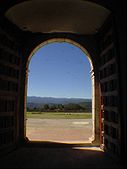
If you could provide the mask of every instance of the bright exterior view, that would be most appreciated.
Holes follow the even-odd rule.
[[[90,141],[92,134],[92,96],[91,77],[90,73],[91,67],[88,59],[84,52],[79,48],[69,43],[65,42],[55,42],[46,45],[41,48],[35,53],[30,61],[29,68],[28,84],[27,99],[26,127],[26,135],[29,140],[35,141],[51,141],[68,143],[82,143]]]

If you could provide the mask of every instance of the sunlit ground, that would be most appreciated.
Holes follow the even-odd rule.
[[[49,119],[47,118],[37,118],[39,117],[38,115],[36,119],[36,115],[34,113],[33,118],[30,114],[30,119],[28,115],[27,119],[26,136],[27,136],[29,140],[44,141],[45,141],[65,142],[78,143],[89,142],[91,141],[92,133],[92,118],[91,120],[90,115],[87,114],[88,117],[86,119],[81,117],[76,119],[72,117],[76,116],[76,114],[73,116],[67,119],[68,118],[58,118],[58,115],[55,120],[55,117]],[[70,116],[72,115],[67,115]]]

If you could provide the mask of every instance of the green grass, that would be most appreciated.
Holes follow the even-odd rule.
[[[92,113],[86,112],[88,113],[79,113],[75,112],[77,113],[73,112],[75,113],[71,112],[72,113],[68,112],[27,112],[26,114],[26,118],[32,118],[47,119],[88,119],[92,118]]]

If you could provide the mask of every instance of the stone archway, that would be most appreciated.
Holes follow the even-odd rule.
[[[24,110],[24,85],[25,87],[24,80],[25,75],[26,77],[25,62],[29,54],[28,50],[32,50],[34,45],[36,46],[39,41],[38,39],[34,38],[34,36],[42,36],[43,42],[46,36],[50,39],[52,35],[47,31],[48,35],[45,35],[45,32],[35,33],[26,30],[30,25],[27,27],[23,27],[24,29],[19,28],[21,27],[16,27],[15,19],[16,13],[12,17],[13,21],[8,16],[9,22],[7,19],[5,13],[15,5],[21,3],[21,1],[17,1],[13,0],[11,3],[9,0],[7,2],[3,1],[0,2],[1,5],[0,10],[1,10],[0,17],[0,21],[1,30],[0,28],[1,35],[0,33],[1,39],[1,45],[5,45],[4,53],[2,51],[2,55],[7,57],[8,55],[11,56],[13,51],[13,54],[18,51],[18,58],[22,63],[22,67],[16,64],[17,69],[22,69],[19,74],[20,79],[17,85],[19,90],[18,90],[20,94],[14,99],[18,98],[18,102],[15,106],[15,110],[13,116],[17,121],[16,127],[13,131],[12,134],[14,137],[14,139],[11,138],[11,131],[9,135],[7,134],[2,134],[1,139],[2,137],[2,145],[5,144],[5,148],[11,139],[12,145],[16,145],[16,142],[20,142],[20,138],[24,138],[24,124],[22,115]],[[126,1],[124,0],[122,2],[118,1],[112,1],[112,2],[96,0],[97,1],[90,0],[87,2],[95,2],[95,4],[99,4],[109,9],[113,12],[113,27],[115,28],[114,39],[114,44],[115,48],[117,48],[116,52],[114,56],[118,65],[118,69],[117,80],[119,84],[118,89],[117,87],[116,93],[118,93],[118,97],[120,98],[116,107],[121,107],[117,110],[118,114],[118,124],[112,124],[115,126],[113,127],[111,122],[108,121],[106,122],[108,127],[103,130],[107,132],[107,137],[105,141],[105,145],[109,146],[106,149],[107,151],[112,152],[117,156],[125,152],[126,154],[126,94],[126,84],[125,80],[126,68],[126,62],[124,58],[126,58],[126,45],[125,41],[126,27],[125,25],[126,21]],[[91,37],[96,40],[97,46],[93,43],[89,44],[90,40],[87,45],[92,47],[92,45],[99,48],[100,43],[106,38],[105,30],[107,26],[103,26],[104,22],[102,22],[98,30],[94,29],[94,34],[90,34],[90,36],[87,34],[82,34],[82,38],[85,44],[85,39],[91,39]],[[77,34],[79,35],[81,32],[74,28],[76,27],[71,27],[71,30],[66,28],[66,32],[70,35],[72,32],[76,35],[75,39],[78,43],[79,40]],[[105,98],[105,102],[114,102],[114,97],[107,97],[108,94],[104,91]],[[3,99],[6,101],[10,104],[8,99],[10,94],[7,88],[6,95],[8,97]],[[101,55],[102,49],[96,52],[96,57]],[[36,45],[30,44],[30,40],[34,40],[33,44],[36,40]],[[5,89],[3,86],[1,94],[2,98]],[[2,107],[6,113],[6,108],[4,108],[2,99],[1,102]],[[101,72],[103,76],[108,69],[103,69],[105,70]],[[54,29],[54,27],[51,27],[52,30],[56,30],[60,31],[60,29]],[[10,62],[8,58],[5,62],[6,66],[8,61]],[[95,81],[96,85],[99,86],[98,81]],[[7,137],[7,143],[3,138]],[[63,17],[65,23],[67,23],[65,18]],[[99,64],[95,60],[95,65]],[[94,70],[95,76],[96,78],[96,70]],[[6,121],[6,117],[4,120],[2,117],[2,121]],[[7,82],[8,77],[4,78]],[[9,79],[11,83],[11,74]],[[56,5],[56,1],[54,1],[54,5]],[[7,129],[3,129],[4,133]],[[87,1],[80,1],[82,3]],[[25,12],[21,9],[22,13]],[[72,7],[73,9],[73,5],[69,5]],[[104,81],[102,78],[102,84]],[[106,90],[105,86],[103,90]],[[95,93],[99,93],[96,90]],[[27,2],[26,0],[22,3]],[[118,129],[115,131],[114,128]],[[100,99],[99,97],[96,101]],[[119,133],[117,136],[117,131]],[[114,136],[118,138],[113,138]],[[31,16],[27,18],[31,18]],[[106,19],[102,21],[106,21]],[[89,18],[85,19],[88,20]],[[10,116],[11,114],[7,115]],[[103,85],[106,86],[106,84]],[[20,25],[23,26],[25,25]],[[87,50],[90,51],[92,50]],[[102,69],[105,67],[101,68]]]
[[[91,57],[89,53],[85,48],[85,47],[73,40],[68,38],[51,38],[41,43],[36,47],[33,49],[28,58],[26,65],[26,72],[25,89],[25,96],[24,100],[25,102],[24,104],[26,105],[27,88],[28,74],[28,69],[29,63],[32,57],[37,50],[45,45],[50,44],[48,43],[59,42],[66,42],[72,44],[77,47],[81,49],[84,52],[88,59],[90,64],[91,69],[90,74],[91,72],[92,89],[92,121],[93,127],[92,132],[91,143],[86,143],[86,145],[94,145],[99,146],[100,144],[100,100],[97,98],[100,98],[100,90],[99,85],[98,87],[96,80],[97,82],[96,77],[94,73],[94,66],[92,62],[93,62]],[[26,107],[25,105],[24,112],[26,112]],[[26,133],[26,131],[24,132]],[[26,134],[24,135],[26,136]],[[25,116],[25,113],[24,114]]]

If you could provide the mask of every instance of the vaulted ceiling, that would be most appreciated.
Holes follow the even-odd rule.
[[[6,9],[5,15],[9,20],[15,24],[21,29],[25,31],[38,32],[44,33],[55,32],[66,32],[82,34],[95,34],[102,25],[106,19],[110,14],[110,11],[102,6],[92,2],[84,0],[28,0],[24,1],[20,1],[20,3],[14,5],[7,10]]]

